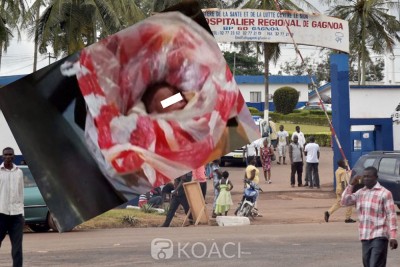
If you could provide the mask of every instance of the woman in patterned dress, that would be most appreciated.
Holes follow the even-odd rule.
[[[263,146],[260,150],[261,161],[264,173],[265,182],[270,184],[271,182],[271,158],[274,153],[273,150],[272,146],[269,145],[268,140],[266,137],[263,142]]]

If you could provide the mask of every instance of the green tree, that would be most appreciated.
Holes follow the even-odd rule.
[[[182,2],[193,2],[193,0],[166,0],[164,1],[154,1],[153,10],[155,12],[159,12],[167,8]],[[224,8],[227,6],[226,1],[216,0],[199,0],[196,2],[199,2],[201,8]]]
[[[281,52],[280,48],[279,43],[240,43],[243,52],[245,53],[252,50],[254,46],[258,54],[259,53],[263,53],[264,57],[264,65],[265,87],[265,107],[264,116],[268,115],[269,106],[269,67],[271,61],[276,63],[280,56]],[[248,9],[275,10],[295,10],[302,11],[301,5],[304,6],[308,9],[314,11],[319,11],[312,5],[304,0],[299,0],[297,5],[294,1],[286,0],[234,0],[231,7],[237,8]]]
[[[300,62],[296,60],[285,62],[280,65],[281,71],[279,72],[289,75],[311,75],[315,76],[316,81],[315,82],[317,86],[320,86],[327,82],[330,82],[330,64],[329,60],[331,52],[329,52],[321,55],[318,59],[309,57],[304,57],[304,62]],[[367,61],[366,76],[366,81],[382,81],[384,77],[383,71],[384,69],[384,61],[382,58],[378,58],[373,61],[371,60]],[[358,81],[358,72],[357,59],[356,55],[350,55],[349,67],[350,75],[350,81]],[[309,90],[313,90],[312,84],[309,84]]]
[[[71,54],[82,49],[86,46],[96,42],[100,39],[112,34],[138,21],[142,20],[145,16],[143,12],[137,7],[134,0],[99,0],[95,1],[91,0],[51,0],[41,15],[36,25],[30,29],[31,37],[36,34],[40,53],[47,53],[47,46],[50,45],[53,49],[55,56]]]
[[[235,75],[262,75],[262,69],[263,63],[259,62],[256,56],[249,56],[244,54],[232,52],[223,52],[224,56],[225,59],[230,68]]]
[[[292,113],[298,102],[299,98],[299,93],[296,89],[286,86],[288,87],[283,87],[279,88],[274,92],[273,99],[276,108],[276,112],[284,114],[287,114]]]
[[[20,31],[18,25],[20,20],[24,15],[26,8],[23,0],[2,0],[0,3],[0,67],[1,65],[1,60],[3,51],[6,52],[10,44],[11,39],[14,37],[12,33],[14,29],[17,33],[18,41],[20,38]]]
[[[400,30],[400,22],[393,16],[388,13],[389,10],[400,8],[400,4],[396,1],[376,0],[361,0],[339,1],[326,0],[325,3],[336,3],[337,5],[331,8],[328,12],[330,16],[334,16],[349,21],[350,45],[350,51],[356,51],[358,70],[358,83],[364,85],[367,77],[367,63],[371,60],[369,54],[370,50],[377,54],[382,54],[386,52],[393,53],[393,49],[396,41],[400,42],[400,36],[398,33]]]

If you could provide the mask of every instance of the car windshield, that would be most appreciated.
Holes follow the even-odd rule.
[[[25,188],[36,187],[37,187],[36,183],[32,175],[32,174],[28,168],[21,168],[22,172],[23,170],[24,186]]]

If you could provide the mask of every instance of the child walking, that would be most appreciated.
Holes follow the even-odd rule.
[[[224,171],[217,187],[219,191],[219,194],[217,199],[216,202],[215,214],[220,215],[224,214],[226,217],[231,205],[233,205],[233,204],[230,191],[232,190],[233,186],[232,182],[228,179],[229,175],[228,171]]]

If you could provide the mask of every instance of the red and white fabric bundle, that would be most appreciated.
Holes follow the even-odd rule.
[[[109,164],[113,169],[110,175],[124,175],[133,173],[146,179],[153,186],[159,186],[210,161],[226,153],[228,138],[227,121],[231,118],[238,117],[245,118],[247,126],[240,130],[245,139],[257,139],[257,131],[237,86],[218,46],[212,36],[192,20],[177,12],[156,15],[115,34],[81,51],[77,76],[80,88],[87,104],[88,112],[86,132],[93,132],[86,137],[97,146],[104,160],[99,160],[99,164]],[[184,108],[167,113],[148,114],[143,107],[142,97],[150,85],[156,83],[165,83],[177,88],[188,101]]]

